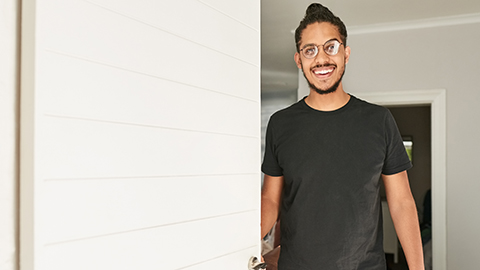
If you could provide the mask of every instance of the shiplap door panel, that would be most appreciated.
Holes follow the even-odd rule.
[[[43,22],[50,31],[42,33],[47,51],[93,62],[180,83],[249,99],[254,101],[258,99],[258,80],[243,79],[258,77],[259,64],[251,61],[254,56],[259,59],[259,48],[248,44],[255,40],[259,40],[259,32],[252,29],[229,17],[202,4],[198,0],[168,1],[140,1],[132,5],[129,1],[120,1],[136,10],[135,6],[143,3],[155,3],[153,7],[147,6],[143,12],[155,13],[145,19],[130,15],[127,6],[121,11],[117,11],[117,1],[107,1],[111,8],[98,5],[96,1],[68,0],[42,0],[50,3],[43,8],[38,7],[40,15],[44,9],[49,18]],[[182,18],[172,22],[160,20],[164,25],[159,25],[150,18],[154,16],[160,18],[165,16]],[[186,31],[195,32],[203,38],[201,40],[192,39],[181,31],[175,31],[180,27],[186,27]],[[217,15],[200,13],[199,4]],[[248,59],[241,59],[238,52],[248,52]],[[203,39],[213,38],[209,42],[217,45],[210,45]],[[52,7],[59,12],[47,13]],[[163,2],[159,8],[155,2]],[[245,31],[236,31],[241,26]],[[210,24],[217,25],[218,30]],[[145,53],[155,51],[155,54]],[[218,80],[211,79],[218,76]],[[203,21],[210,22],[204,25]]]
[[[22,23],[21,216],[21,269],[49,270],[82,269],[246,269],[248,258],[259,253],[260,127],[260,1],[176,0],[167,1],[147,0],[37,0],[22,2]]]
[[[257,214],[253,212],[249,212],[189,222],[139,230],[76,241],[65,244],[60,243],[47,245],[44,249],[46,262],[48,261],[49,269],[67,269],[71,270],[96,269],[182,269],[245,250],[252,250],[252,242],[258,241],[256,234],[257,230],[253,226],[249,226],[245,221],[255,219]],[[233,265],[233,269],[247,269],[248,255],[237,262],[232,262],[219,269],[223,269],[229,265]],[[169,250],[164,249],[167,244]]]
[[[46,113],[54,115],[72,116],[79,118],[102,120],[113,122],[142,124],[152,126],[227,134],[231,134],[255,137],[258,131],[254,124],[258,122],[256,114],[258,109],[258,102],[182,84],[122,69],[81,60],[52,53],[47,53],[46,58],[48,63],[63,68],[59,70],[51,69],[43,71],[44,80],[49,82],[49,88],[44,90]],[[186,73],[193,72],[193,69],[187,68]],[[200,64],[195,69],[202,69]],[[64,89],[68,85],[68,92]],[[171,113],[179,111],[183,113]]]
[[[69,118],[46,115],[43,122],[45,129],[38,132],[37,136],[42,137],[42,144],[37,147],[47,153],[49,157],[38,161],[42,168],[46,173],[43,179],[48,180],[53,179],[123,177],[148,176],[197,175],[256,173],[253,169],[258,166],[259,158],[250,156],[258,146],[257,138],[162,128],[138,125]],[[168,115],[160,115],[157,117],[168,117]]]
[[[254,175],[222,175],[214,176],[148,178],[102,179],[58,181],[48,181],[45,185],[45,205],[49,210],[45,217],[49,225],[45,229],[45,238],[50,243],[58,243],[78,239],[83,239],[111,233],[130,231],[139,228],[148,228],[163,225],[170,225],[188,221],[193,221],[202,219],[206,217],[217,217],[233,214],[241,214],[256,207],[256,202],[252,198],[250,188],[255,186],[259,179]],[[152,214],[150,210],[153,204],[160,209],[162,214]],[[213,188],[220,192],[211,192],[205,187]],[[171,190],[182,190],[181,196]]]

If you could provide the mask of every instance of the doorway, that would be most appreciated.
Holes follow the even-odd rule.
[[[401,106],[387,106],[394,117],[404,142],[405,147],[413,166],[408,172],[410,185],[418,213],[422,235],[422,243],[424,248],[425,260],[425,266],[432,266],[431,233],[431,196],[429,196],[431,189],[431,105],[423,105],[405,106]],[[387,256],[387,261],[392,267],[387,269],[408,269],[404,255],[399,250],[399,245],[394,245],[390,245],[397,248],[392,249],[398,265],[393,261],[389,261]],[[382,184],[381,194],[382,198],[386,197],[384,189]],[[395,235],[390,241],[394,240],[398,242]],[[384,219],[389,218],[384,215]],[[431,267],[426,267],[426,269],[431,269]]]
[[[385,106],[417,106],[421,105],[430,106],[431,118],[431,174],[432,228],[432,239],[433,269],[440,270],[447,270],[446,255],[447,255],[446,244],[446,90],[441,89],[439,90],[421,90],[390,92],[375,92],[355,93],[356,96],[370,102]]]

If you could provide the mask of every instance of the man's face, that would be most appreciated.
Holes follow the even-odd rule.
[[[318,54],[312,59],[305,58],[301,52],[295,54],[295,58],[298,68],[302,69],[303,73],[309,84],[310,88],[321,94],[327,94],[336,91],[341,82],[345,70],[345,66],[348,61],[350,53],[350,48],[343,45],[341,45],[337,54],[333,56],[326,54],[322,46],[326,42],[330,40],[335,39],[342,42],[340,35],[336,27],[329,23],[324,22],[322,23],[314,23],[309,25],[303,30],[301,40],[300,49],[304,48],[306,45],[311,44],[318,45]]]

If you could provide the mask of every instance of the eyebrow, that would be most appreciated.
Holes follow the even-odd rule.
[[[301,48],[303,49],[309,46],[320,46],[314,43],[308,43],[310,44],[306,44]],[[341,43],[337,38],[333,38],[328,40],[324,43],[320,45],[322,45],[322,46],[327,43],[331,41],[334,41],[335,40]]]

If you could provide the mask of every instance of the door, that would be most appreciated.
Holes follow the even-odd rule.
[[[21,171],[20,260],[21,270],[128,269],[247,269],[248,258],[259,255],[260,161],[260,1],[186,0],[182,1],[130,0],[37,0],[22,2],[22,24]]]

